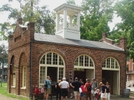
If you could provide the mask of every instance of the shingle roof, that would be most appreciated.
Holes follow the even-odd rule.
[[[109,44],[111,43],[103,42],[94,41],[86,40],[82,40],[84,39],[79,40],[75,40],[63,38],[61,36],[55,35],[51,35],[45,34],[35,33],[34,35],[34,39],[37,41],[47,42],[54,43],[62,44],[71,45],[83,47],[95,48],[106,49],[111,50],[124,51],[123,49],[118,47],[114,45]]]

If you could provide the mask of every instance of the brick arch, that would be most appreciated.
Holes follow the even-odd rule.
[[[23,51],[20,55],[19,60],[19,66],[20,64],[19,68],[20,67],[23,65],[28,66],[27,63],[28,65],[28,60],[25,53]]]
[[[18,93],[20,96],[21,93],[21,89],[20,91],[22,84],[22,67],[25,66],[28,68],[28,58],[26,56],[25,52],[21,52],[19,59],[19,63],[18,74],[18,84],[19,82],[18,87]],[[27,70],[28,70],[28,69],[27,68]],[[27,74],[27,76],[28,76],[28,75]]]
[[[15,57],[16,56],[12,55],[10,60],[10,64],[9,68],[10,70],[10,74],[12,71],[12,67],[14,67],[14,63],[15,59],[14,61]]]
[[[13,71],[12,70],[14,66],[15,56],[13,54],[10,59],[9,72],[8,76],[9,74],[8,82],[9,82],[8,86],[9,84],[9,93],[11,93],[11,89],[12,81],[12,77]]]

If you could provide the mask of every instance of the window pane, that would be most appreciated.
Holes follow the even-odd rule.
[[[119,68],[117,61],[115,67],[115,68]]]
[[[45,78],[45,67],[42,67],[41,65],[40,70],[40,83],[42,83],[43,85]]]
[[[89,57],[87,56],[85,56],[85,66],[89,66]]]
[[[80,66],[83,66],[83,56],[80,56]]]
[[[115,64],[114,66],[114,60],[115,59],[111,58],[111,68],[114,68]]]
[[[52,55],[53,54],[49,53],[47,55],[47,64],[51,64],[51,59]]]
[[[78,66],[78,57],[75,61],[75,64],[74,65]]]
[[[41,60],[40,62],[41,64],[45,64],[45,55],[44,55]]]
[[[63,68],[59,68],[59,78],[63,78]]]
[[[93,62],[90,58],[90,67],[93,67]]]
[[[64,65],[63,62],[63,61],[59,55],[59,65]]]
[[[110,68],[110,58],[108,58],[107,61],[107,68]]]
[[[23,74],[24,75],[23,78],[23,86],[26,86],[26,67],[24,67]]]
[[[57,54],[53,53],[53,64],[56,65],[57,65],[57,58],[58,58]]]

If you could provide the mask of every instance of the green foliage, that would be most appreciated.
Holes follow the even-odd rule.
[[[8,97],[15,98],[19,100],[29,100],[31,99],[19,96],[12,94],[8,93],[7,88],[7,83],[3,82],[4,83],[0,83],[0,94],[4,95]]]
[[[114,9],[116,13],[120,18],[121,16],[122,21],[116,25],[116,29],[113,30],[112,34],[110,34],[110,38],[118,38],[118,39],[123,37],[126,38],[127,38],[127,56],[134,59],[134,26],[133,28],[134,24],[134,8],[133,10],[134,5],[134,1],[132,0],[121,0],[119,1],[115,4]]]
[[[9,13],[8,18],[9,19],[15,20],[13,21],[16,22],[17,19],[21,17],[22,18],[24,22],[23,25],[26,22],[33,22],[37,23],[35,27],[36,27],[36,32],[51,34],[53,34],[55,31],[54,26],[55,28],[55,23],[53,18],[54,18],[50,13],[50,12],[47,8],[46,6],[40,7],[37,5],[39,2],[39,0],[17,0],[20,5],[20,6],[19,10],[18,8],[13,8],[8,4],[3,5],[0,9],[0,12],[7,12]],[[0,39],[6,40],[8,35],[12,33],[14,28],[15,28],[15,23],[6,22],[2,23],[0,23],[0,29],[1,27],[0,35]],[[9,0],[9,2],[11,2],[14,0]]]
[[[101,39],[102,33],[109,33],[110,29],[109,30],[108,21],[109,23],[112,19],[113,10],[112,6],[113,0],[83,0],[82,4],[83,12],[83,16],[81,18],[81,30],[80,28],[81,34],[81,38],[86,39],[92,40],[96,40],[97,41]]]
[[[3,65],[7,63],[8,56],[7,49],[5,46],[6,45],[1,45],[0,48],[0,63],[4,64]]]

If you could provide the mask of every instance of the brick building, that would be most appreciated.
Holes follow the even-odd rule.
[[[133,87],[134,87],[134,64],[133,59],[128,59],[127,62],[127,69],[126,67],[127,71],[126,69],[127,78],[127,82],[126,86]]]
[[[99,41],[92,41],[80,39],[80,14],[81,8],[76,6],[72,5],[63,4],[55,9],[56,14],[56,31],[55,35],[51,35],[38,33],[35,33],[34,28],[34,23],[30,22],[27,26],[22,26],[22,19],[18,19],[16,27],[14,34],[9,36],[8,61],[8,76],[9,74],[8,83],[8,88],[9,92],[19,95],[29,96],[32,91],[32,86],[35,85],[42,86],[47,75],[51,76],[52,81],[56,81],[60,78],[64,77],[68,78],[73,78],[76,76],[84,80],[87,78],[96,78],[100,81],[106,82],[107,81],[109,82],[112,88],[112,93],[115,94],[120,95],[125,87],[126,81],[126,75],[125,77],[126,69],[125,71],[126,65],[126,40],[121,38],[119,44],[115,45],[113,41],[107,38],[106,34],[102,34],[102,39]],[[73,22],[73,15],[77,15],[77,22],[75,25]],[[60,17],[63,17],[63,22],[59,21]]]

